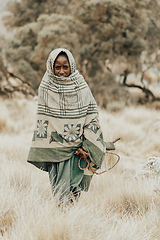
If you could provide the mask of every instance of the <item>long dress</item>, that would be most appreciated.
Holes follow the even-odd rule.
[[[54,195],[59,195],[60,202],[61,200],[62,202],[64,198],[70,199],[72,198],[77,199],[80,195],[81,191],[88,191],[92,177],[94,175],[91,174],[85,175],[83,170],[81,170],[78,166],[78,164],[79,156],[75,155],[73,155],[71,159],[58,163],[53,163],[49,165],[48,166],[49,177],[52,188],[52,191]],[[81,167],[85,167],[85,160],[81,158]],[[72,192],[72,197],[71,195]]]

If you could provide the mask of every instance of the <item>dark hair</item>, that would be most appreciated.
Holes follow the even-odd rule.
[[[68,62],[69,62],[69,60],[67,54],[65,52],[61,51],[57,56],[54,62],[54,66],[53,67],[55,66],[55,63],[57,59],[59,56],[63,56],[67,58]],[[69,63],[69,64],[70,64],[71,63]]]

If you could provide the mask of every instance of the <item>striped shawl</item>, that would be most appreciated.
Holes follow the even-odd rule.
[[[47,63],[47,70],[39,87],[38,94],[37,122],[32,141],[32,144],[29,153],[28,162],[32,163],[43,170],[45,170],[45,162],[60,162],[71,158],[76,150],[81,147],[89,154],[91,161],[99,167],[101,167],[105,152],[106,147],[99,123],[99,116],[96,103],[88,86],[83,77],[76,69],[74,59],[71,53],[65,49],[56,49],[50,53]],[[54,62],[57,56],[61,51],[65,52],[68,57],[71,69],[71,74],[65,78],[55,76],[53,68]]]

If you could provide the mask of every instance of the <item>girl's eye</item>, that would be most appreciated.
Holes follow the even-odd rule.
[[[60,66],[56,66],[55,68],[56,70],[60,70],[62,68]]]
[[[68,70],[66,69],[70,68],[66,65],[63,66],[64,70]]]

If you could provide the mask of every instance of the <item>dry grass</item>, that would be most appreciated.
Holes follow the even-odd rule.
[[[43,172],[28,164],[26,160],[31,142],[35,121],[36,101],[16,100],[6,101],[0,100],[1,113],[0,120],[0,158],[1,162],[0,173],[0,239],[9,240],[82,240],[94,239],[111,240],[137,240],[160,239],[160,196],[154,192],[155,186],[160,186],[159,177],[153,175],[148,177],[139,175],[148,158],[153,156],[160,157],[160,124],[159,111],[148,109],[144,107],[131,108],[126,108],[116,113],[111,113],[100,110],[101,123],[106,141],[111,141],[120,136],[122,141],[116,143],[116,152],[121,156],[121,160],[116,167],[107,173],[99,176],[94,176],[90,189],[88,193],[82,193],[81,197],[78,202],[72,206],[64,208],[58,208],[56,204],[56,199],[52,197],[48,176],[46,172]]]

